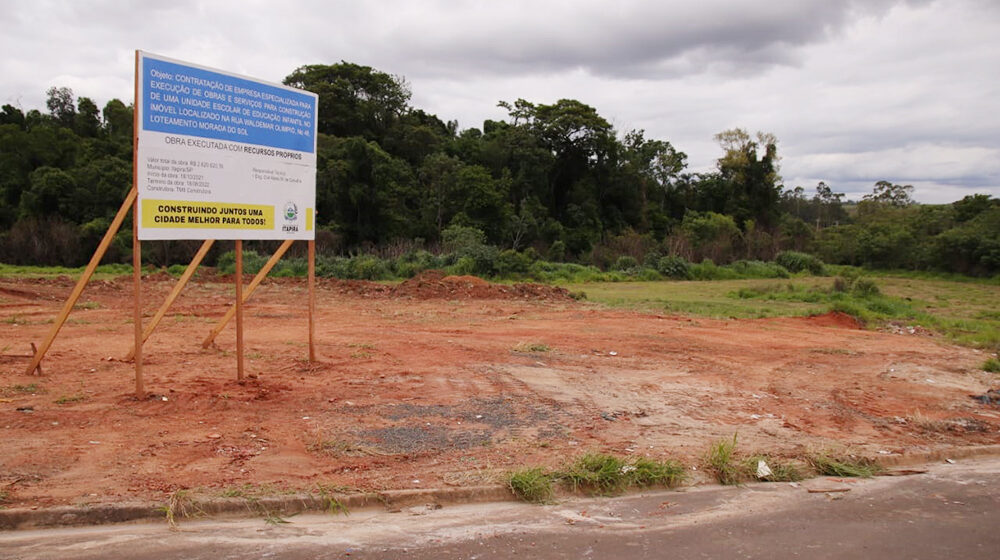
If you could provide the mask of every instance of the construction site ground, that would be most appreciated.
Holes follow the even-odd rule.
[[[319,279],[315,326],[317,362],[308,361],[307,283],[301,279],[268,279],[252,297],[245,311],[245,381],[237,382],[235,328],[232,322],[206,350],[201,342],[234,301],[233,281],[207,274],[190,283],[144,347],[145,396],[136,398],[133,363],[125,360],[133,341],[131,278],[91,282],[42,363],[42,375],[26,373],[30,342],[41,343],[75,282],[71,279],[0,279],[0,504],[9,508],[112,503],[130,500],[162,501],[181,488],[222,496],[237,491],[298,492],[322,487],[339,491],[464,487],[500,482],[505,471],[532,466],[559,466],[588,451],[679,460],[696,469],[712,442],[738,434],[739,450],[791,458],[829,449],[886,458],[1000,443],[1000,407],[972,398],[988,392],[996,377],[978,369],[985,354],[948,343],[923,330],[866,330],[846,315],[744,320],[719,320],[614,309],[574,299],[562,288],[534,285],[494,285],[474,277],[446,277],[432,272],[397,285]],[[143,311],[147,322],[176,281],[163,273],[143,280]]]

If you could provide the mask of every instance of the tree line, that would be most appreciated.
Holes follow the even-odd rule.
[[[643,130],[618,131],[591,106],[569,98],[546,104],[520,99],[500,102],[508,117],[466,129],[410,105],[411,90],[405,79],[365,66],[345,62],[299,67],[283,83],[318,93],[317,236],[320,251],[328,255],[370,253],[397,256],[408,251],[446,252],[448,236],[481,235],[482,246],[554,261],[578,262],[608,268],[624,256],[641,262],[659,254],[695,262],[771,261],[781,251],[809,252],[829,263],[889,268],[932,269],[982,275],[1000,273],[1000,199],[975,194],[949,205],[914,204],[911,186],[880,180],[862,201],[851,202],[821,181],[813,191],[782,185],[778,140],[771,134],[732,128],[715,135],[721,152],[713,171],[690,173],[686,155],[666,140],[648,138]],[[46,112],[4,105],[0,114],[0,261],[7,263],[77,265],[86,262],[131,185],[132,107],[115,98],[102,107],[64,87],[47,91]],[[179,242],[151,242],[143,258],[160,267],[188,260],[198,244]],[[130,248],[127,228],[105,260],[126,261]]]

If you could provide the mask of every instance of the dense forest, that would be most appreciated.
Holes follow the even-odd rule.
[[[948,205],[917,205],[911,198],[913,187],[880,180],[862,201],[850,202],[828,185],[786,188],[780,176],[778,140],[772,134],[735,129],[716,134],[721,153],[713,172],[691,173],[684,154],[665,140],[647,138],[643,130],[618,131],[592,107],[566,98],[547,104],[520,100],[499,102],[509,117],[467,129],[411,106],[407,81],[369,67],[343,62],[331,65],[306,65],[294,71],[283,82],[319,94],[317,193],[317,243],[322,255],[367,254],[394,258],[418,252],[440,255],[464,238],[480,249],[478,273],[495,272],[497,258],[582,263],[604,269],[625,262],[696,262],[770,261],[783,251],[808,252],[828,263],[989,275],[1000,272],[1000,200],[977,194]],[[100,109],[95,101],[64,88],[49,89],[45,112],[4,105],[0,114],[0,263],[78,266],[86,262],[131,186],[132,107],[114,98]],[[159,267],[187,261],[198,244],[187,242],[144,243],[144,260]],[[130,229],[124,227],[105,262],[128,260]]]

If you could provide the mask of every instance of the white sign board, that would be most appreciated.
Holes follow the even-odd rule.
[[[311,93],[141,52],[138,57],[136,110],[138,122],[136,160],[140,223],[137,232],[140,240],[192,239],[314,239],[313,211],[315,204],[317,96]]]

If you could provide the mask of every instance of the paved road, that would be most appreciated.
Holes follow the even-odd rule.
[[[762,484],[738,488],[704,487],[672,492],[656,492],[613,499],[576,499],[545,507],[516,504],[501,504],[411,508],[398,513],[358,512],[345,516],[304,515],[290,518],[288,524],[271,525],[259,520],[184,522],[178,532],[158,524],[0,533],[0,559],[114,559],[137,558],[212,560],[259,558],[294,559],[419,559],[602,558],[654,559],[677,558],[763,558],[980,559],[1000,559],[1000,459],[983,459],[931,466],[927,474],[860,481],[817,479],[798,485]]]

